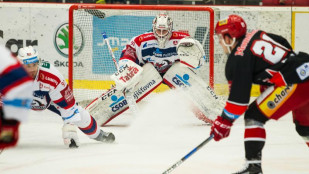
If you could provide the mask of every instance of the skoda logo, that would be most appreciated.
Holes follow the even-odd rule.
[[[68,23],[64,23],[57,29],[54,38],[54,44],[56,49],[62,56],[67,57],[68,57],[69,47],[69,27]],[[79,28],[75,25],[74,26],[73,31],[74,35],[73,42],[73,54],[75,55],[79,54],[82,50],[84,45],[84,39],[83,34]]]

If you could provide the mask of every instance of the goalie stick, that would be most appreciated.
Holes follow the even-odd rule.
[[[129,108],[133,111],[131,112],[136,113],[138,110],[138,108],[135,100],[133,94],[133,90],[129,91],[124,91],[124,96],[125,96],[127,101],[129,105]],[[109,51],[112,57],[112,59],[117,70],[118,72],[119,68],[113,52],[111,47],[109,43],[108,37],[104,31],[102,34],[103,38],[103,42],[104,42],[104,40],[107,45]]]
[[[206,144],[213,139],[213,134],[205,140],[192,150],[180,160],[178,161],[173,165],[161,174],[167,174],[171,173],[174,169],[180,165],[193,154],[201,148]]]

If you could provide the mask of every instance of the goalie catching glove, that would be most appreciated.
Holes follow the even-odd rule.
[[[177,46],[177,53],[180,59],[180,63],[181,61],[182,65],[187,66],[191,68],[197,69],[198,68],[202,65],[205,60],[205,54],[202,45],[196,40],[192,38],[188,37],[181,39]]]
[[[119,70],[111,76],[111,79],[115,81],[116,85],[116,89],[122,91],[126,92],[127,91],[131,91],[137,85],[141,78],[141,74],[143,70],[143,68],[137,64],[132,61],[127,59],[124,59],[119,61]]]

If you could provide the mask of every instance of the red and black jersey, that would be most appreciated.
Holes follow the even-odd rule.
[[[286,68],[284,72],[280,71],[284,66],[288,59],[293,53],[291,45],[289,44],[287,40],[280,36],[268,33],[259,30],[255,30],[246,34],[245,37],[240,40],[229,56],[225,68],[225,74],[229,83],[230,93],[225,107],[223,111],[222,116],[233,120],[237,118],[246,111],[250,99],[250,95],[252,84],[273,85],[285,85],[295,77],[291,76],[291,75],[286,78],[281,74],[290,74],[286,72],[295,72],[295,68]]]

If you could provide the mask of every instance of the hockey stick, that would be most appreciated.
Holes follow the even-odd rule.
[[[105,44],[106,43],[111,56],[112,56],[112,59],[117,70],[118,72],[119,68],[117,62],[111,47],[109,43],[108,37],[107,36],[105,32],[103,34],[102,32],[103,39],[103,43],[105,40]]]
[[[129,105],[129,106],[133,113],[136,113],[138,110],[138,108],[135,100],[133,94],[133,90],[129,91],[125,91],[124,94]],[[117,70],[118,72],[119,68],[117,62],[111,47],[109,43],[108,37],[107,36],[105,32],[102,33],[103,38],[103,42],[104,42],[104,40],[107,45],[109,51],[112,57],[112,59]]]
[[[191,151],[180,160],[173,165],[161,174],[168,174],[170,173],[177,167],[181,164],[193,154],[201,148],[211,140],[213,139],[213,134],[205,140]]]

